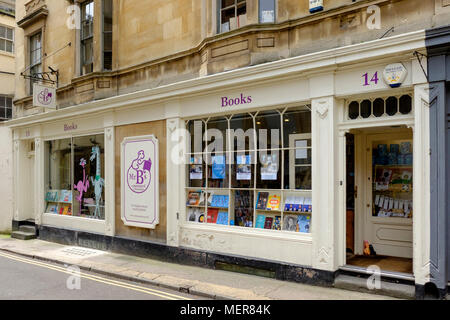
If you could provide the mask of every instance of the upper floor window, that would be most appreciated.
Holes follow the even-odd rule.
[[[0,120],[7,120],[12,118],[12,98],[10,97],[0,95]]]
[[[103,70],[112,70],[112,38],[113,16],[113,7],[112,0],[103,0],[103,23],[102,27],[103,31]]]
[[[42,35],[41,32],[31,35],[29,45],[30,50],[29,54],[30,58],[30,72],[31,76],[37,78],[36,75],[42,73],[42,43],[41,39]],[[32,95],[33,85],[33,84],[35,80],[31,79],[30,84],[30,92]]]
[[[275,0],[259,0],[259,22],[262,23],[274,23],[275,21]]]
[[[227,32],[243,26],[247,24],[247,5],[245,0],[219,0],[219,32]]]
[[[81,4],[81,32],[80,36],[81,48],[81,73],[84,74],[91,73],[93,70],[93,31],[94,23],[93,25],[94,17],[94,2],[92,1],[86,1]]]
[[[0,26],[0,50],[12,53],[14,52],[14,29],[3,26]]]

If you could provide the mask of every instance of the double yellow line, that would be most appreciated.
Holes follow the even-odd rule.
[[[127,283],[125,282],[109,279],[102,277],[81,272],[80,272],[79,276],[82,278],[87,279],[98,282],[139,292],[159,297],[163,299],[172,300],[193,300],[186,297],[169,293],[162,291]],[[66,269],[66,268],[30,259],[20,257],[6,253],[0,251],[0,256],[8,259],[41,267],[64,273],[74,275],[74,273]]]

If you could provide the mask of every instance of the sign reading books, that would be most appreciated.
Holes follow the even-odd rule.
[[[51,108],[56,109],[56,89],[51,87],[45,86],[35,83],[33,85],[33,106],[36,107],[40,107]]]
[[[158,168],[159,147],[158,140],[152,135],[147,136],[131,137],[125,138],[121,144],[121,198],[122,204],[121,217],[125,225],[146,228],[154,229],[159,222],[159,190],[158,186],[159,176]]]

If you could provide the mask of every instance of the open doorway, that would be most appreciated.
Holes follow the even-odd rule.
[[[413,135],[412,130],[405,127],[380,127],[352,130],[346,136],[346,212],[346,265],[350,267],[365,268],[376,265],[381,271],[412,274],[413,235],[412,231],[413,201]]]

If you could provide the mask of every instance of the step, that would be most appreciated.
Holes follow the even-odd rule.
[[[20,225],[18,230],[23,232],[36,234],[36,228],[35,226],[27,225]]]
[[[384,295],[393,297],[401,299],[415,299],[415,286],[413,285],[398,283],[389,282],[381,280],[380,285],[380,289],[369,289],[367,282],[368,279],[365,277],[360,277],[345,275],[340,275],[335,278],[334,287],[347,290],[362,292],[367,293]]]
[[[29,232],[17,231],[13,231],[11,235],[11,239],[12,238],[23,240],[27,240],[34,239],[36,238],[36,236],[35,232]]]

